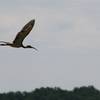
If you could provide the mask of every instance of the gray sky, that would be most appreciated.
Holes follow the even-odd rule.
[[[39,52],[36,52],[30,49],[26,49],[20,48],[19,49],[8,47],[0,47],[0,92],[21,90],[22,91],[27,90],[25,91],[30,91],[36,88],[49,86],[50,87],[60,87],[64,89],[74,89],[72,88],[82,86],[93,85],[100,90],[100,32],[100,0],[7,0],[1,0],[0,3],[0,40],[11,41],[15,38],[16,35],[26,23],[32,19],[36,20],[35,26],[29,35],[24,41],[24,45],[30,44],[37,48],[38,48]]]

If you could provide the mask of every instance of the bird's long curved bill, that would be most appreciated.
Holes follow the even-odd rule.
[[[38,49],[34,47],[31,48],[36,49],[34,50],[38,51]]]

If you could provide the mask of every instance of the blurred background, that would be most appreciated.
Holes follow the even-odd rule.
[[[100,90],[100,77],[99,79],[100,73],[100,1],[98,0],[41,0],[1,0],[0,3],[0,42],[1,40],[12,42],[16,35],[22,28],[24,25],[32,19],[35,19],[36,22],[34,28],[24,41],[24,45],[30,44],[40,50],[37,52],[30,49],[17,48],[5,47],[0,47],[0,92],[17,91],[29,91],[41,87],[59,87],[65,89],[72,89],[77,86],[84,86],[93,85]]]

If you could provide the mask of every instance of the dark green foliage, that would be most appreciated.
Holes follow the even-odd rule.
[[[100,100],[100,91],[96,89],[92,86],[85,87],[84,85],[84,87],[76,88],[75,88],[71,91],[63,90],[59,88],[55,87],[56,88],[52,88],[46,87],[48,88],[43,88],[43,87],[39,89],[35,89],[34,91],[30,92],[18,92],[20,91],[16,92],[2,93],[0,95],[0,100]]]

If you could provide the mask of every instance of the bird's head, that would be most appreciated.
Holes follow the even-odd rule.
[[[37,52],[38,50],[36,48],[31,46],[32,45],[28,45],[23,48],[31,48],[36,50]]]

